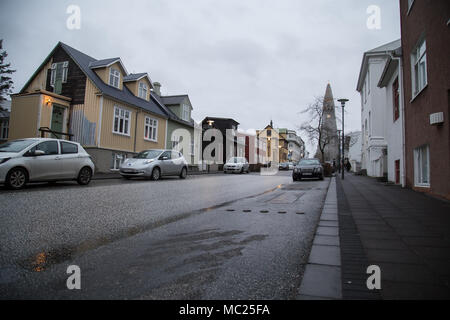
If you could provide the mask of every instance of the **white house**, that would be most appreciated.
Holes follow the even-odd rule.
[[[352,167],[352,172],[358,172],[361,170],[362,148],[362,133],[363,132],[359,131],[358,132],[354,132],[347,135],[350,136],[349,147],[348,155],[347,156],[349,160]]]
[[[362,169],[366,169],[368,176],[377,177],[385,176],[392,182],[404,185],[404,134],[402,74],[401,40],[397,40],[364,53],[363,59],[357,86],[357,90],[361,95],[362,147]]]

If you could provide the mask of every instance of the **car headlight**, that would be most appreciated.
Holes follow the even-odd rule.
[[[0,164],[2,164],[6,162],[12,158],[2,158],[4,159],[0,159]]]
[[[153,160],[155,159],[152,159],[144,161],[144,164],[149,164],[155,161]]]

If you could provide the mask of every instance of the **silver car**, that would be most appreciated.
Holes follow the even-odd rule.
[[[87,185],[91,180],[95,167],[88,153],[84,150],[80,144],[69,141],[56,139],[34,138],[9,141],[0,146],[0,184],[4,184],[11,189],[21,189],[29,182],[51,182],[63,180],[75,180],[81,185]]]
[[[129,158],[124,161],[120,167],[119,171],[122,176],[127,179],[134,177],[142,177],[149,178],[153,180],[158,180],[163,176],[178,176],[182,179],[187,178],[188,167],[188,163],[180,152],[172,150],[147,150],[141,152],[133,158]]]
[[[233,157],[228,160],[223,169],[225,174],[229,172],[234,173],[245,173],[243,172],[249,173],[249,164],[247,160],[243,157]]]

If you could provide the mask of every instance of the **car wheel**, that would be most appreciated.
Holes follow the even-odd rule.
[[[161,176],[161,172],[159,168],[157,167],[155,168],[154,168],[152,172],[151,179],[155,181],[159,180]]]
[[[92,172],[91,168],[87,167],[83,167],[80,171],[77,180],[78,184],[83,185],[88,185],[90,182],[92,178]]]
[[[181,170],[180,178],[182,179],[186,179],[187,175],[187,171],[186,167],[183,167],[182,172]]]
[[[323,175],[319,177],[319,180],[324,180],[324,179]]]
[[[28,180],[28,174],[26,170],[22,168],[13,168],[8,174],[5,181],[8,188],[16,190],[22,189],[26,184]]]

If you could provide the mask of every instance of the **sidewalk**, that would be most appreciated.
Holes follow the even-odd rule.
[[[371,178],[347,174],[343,182],[340,178],[336,178],[342,277],[342,299],[450,299],[450,203],[429,197],[429,196],[396,186],[388,186]],[[381,269],[381,290],[369,291],[366,284],[367,279],[366,268],[371,265],[378,265]]]

